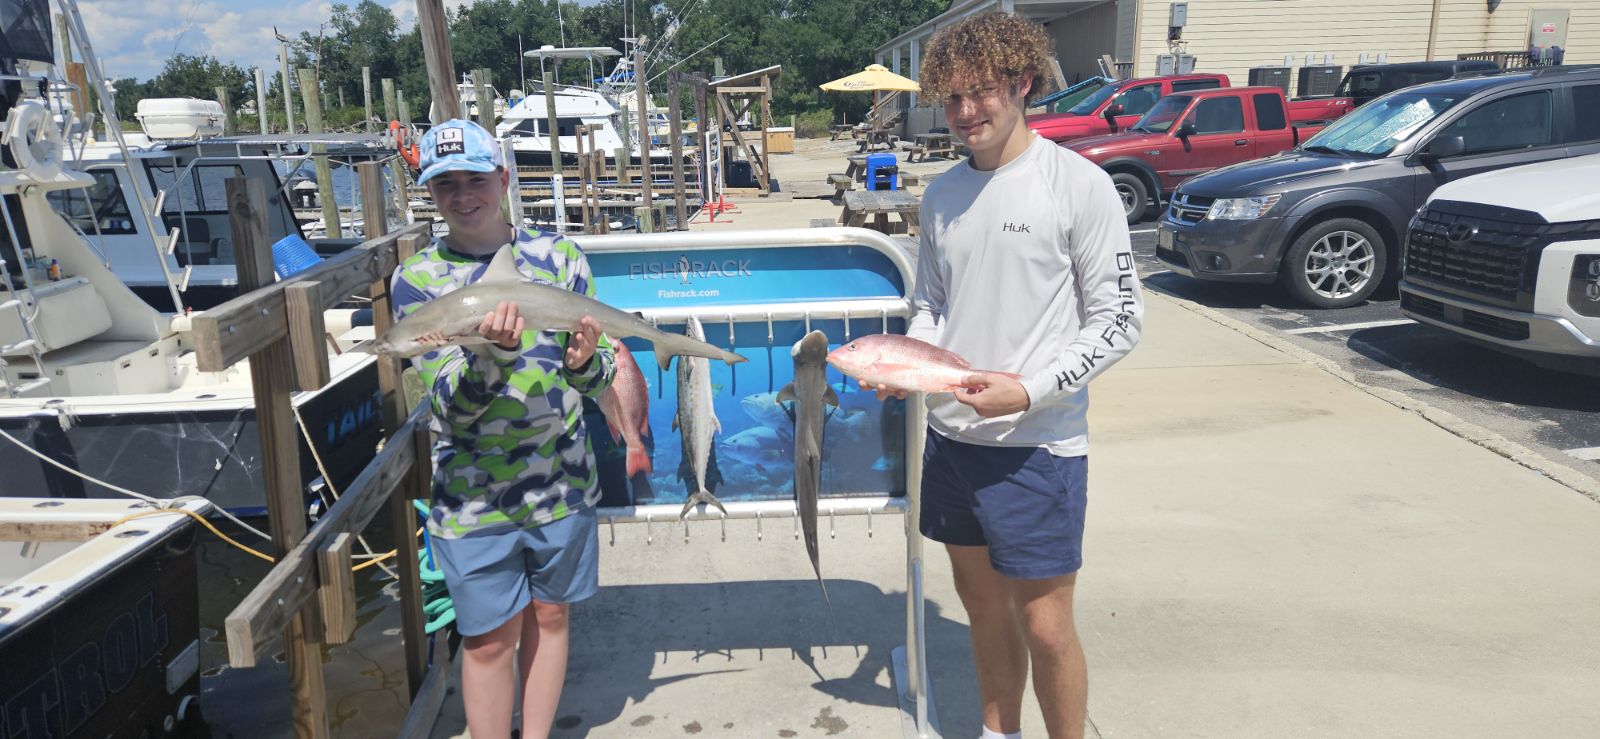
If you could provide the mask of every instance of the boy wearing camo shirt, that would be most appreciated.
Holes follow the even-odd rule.
[[[513,303],[501,303],[478,329],[492,343],[479,349],[440,345],[418,359],[419,374],[429,394],[435,432],[433,502],[426,525],[456,608],[457,627],[464,638],[462,685],[469,730],[472,736],[509,737],[515,693],[520,688],[523,708],[520,736],[530,739],[548,736],[559,700],[567,663],[569,604],[591,597],[598,588],[596,506],[600,494],[597,473],[582,417],[582,396],[596,399],[615,376],[612,347],[589,316],[571,331],[529,331]],[[392,280],[396,317],[402,319],[428,301],[480,279],[500,247],[511,244],[519,271],[533,281],[555,285],[592,297],[595,291],[587,260],[572,240],[515,229],[500,217],[500,198],[509,182],[500,148],[489,133],[471,121],[451,120],[430,129],[421,142],[419,184],[426,183],[450,231],[401,265]]]

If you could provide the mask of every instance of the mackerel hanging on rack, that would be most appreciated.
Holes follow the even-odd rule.
[[[612,338],[637,337],[653,343],[658,364],[665,370],[674,355],[717,359],[729,364],[746,361],[742,356],[689,336],[663,332],[640,317],[563,288],[532,282],[517,269],[513,249],[507,244],[494,257],[483,276],[474,283],[430,301],[392,327],[384,336],[360,349],[389,356],[413,357],[437,348],[423,338],[435,334],[444,336],[448,345],[481,345],[489,343],[476,331],[483,319],[504,301],[515,303],[529,330],[570,330],[586,315],[594,318],[603,333]]]
[[[678,410],[671,427],[680,433],[682,448],[679,475],[686,485],[687,498],[679,518],[685,517],[697,504],[702,502],[714,506],[726,516],[727,511],[713,493],[713,489],[723,481],[716,464],[714,434],[721,431],[721,425],[715,415],[708,359],[686,356],[680,360],[677,370],[677,388]],[[686,334],[698,340],[704,340],[703,328],[697,318],[690,316],[687,321]]]

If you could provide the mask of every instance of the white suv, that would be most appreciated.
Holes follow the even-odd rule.
[[[1466,178],[1439,186],[1411,223],[1404,248],[1400,289],[1402,311],[1411,318],[1495,347],[1512,350],[1544,366],[1600,374],[1600,154],[1510,168]]]

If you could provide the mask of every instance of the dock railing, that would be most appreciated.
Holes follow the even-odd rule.
[[[290,682],[293,725],[297,737],[328,737],[330,732],[320,646],[347,642],[355,631],[355,611],[350,542],[388,504],[395,539],[410,706],[401,736],[425,735],[444,697],[445,664],[431,662],[422,614],[413,498],[428,498],[431,475],[431,437],[420,411],[411,413],[401,387],[399,361],[377,357],[387,441],[338,501],[308,530],[304,492],[300,486],[298,442],[290,394],[320,388],[329,382],[328,350],[323,323],[324,311],[361,292],[371,296],[375,332],[382,333],[392,322],[387,283],[396,266],[431,238],[426,222],[386,234],[380,164],[358,164],[369,240],[295,276],[276,282],[266,225],[270,198],[283,197],[262,180],[234,178],[226,182],[241,289],[240,297],[191,317],[198,369],[217,372],[249,358],[264,469],[265,493],[276,560],[273,568],[224,621],[231,667],[253,668],[277,634],[283,637]]]

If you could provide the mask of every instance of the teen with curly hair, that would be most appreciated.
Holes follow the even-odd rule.
[[[1087,672],[1073,617],[1073,594],[1081,556],[1087,481],[1087,383],[1134,348],[1139,338],[1143,305],[1121,203],[1107,174],[1083,158],[1033,134],[1024,123],[1025,102],[1045,92],[1043,71],[1052,47],[1042,28],[1012,14],[990,14],[970,18],[935,35],[927,49],[919,79],[924,96],[942,100],[950,130],[971,150],[971,157],[930,183],[923,198],[915,314],[907,333],[953,351],[978,366],[1016,374],[978,373],[967,378],[968,392],[928,395],[930,431],[924,454],[920,531],[947,546],[956,588],[969,618],[984,722],[983,739],[1020,738],[1021,704],[1029,671],[1050,738],[1081,738],[1086,720]]]

